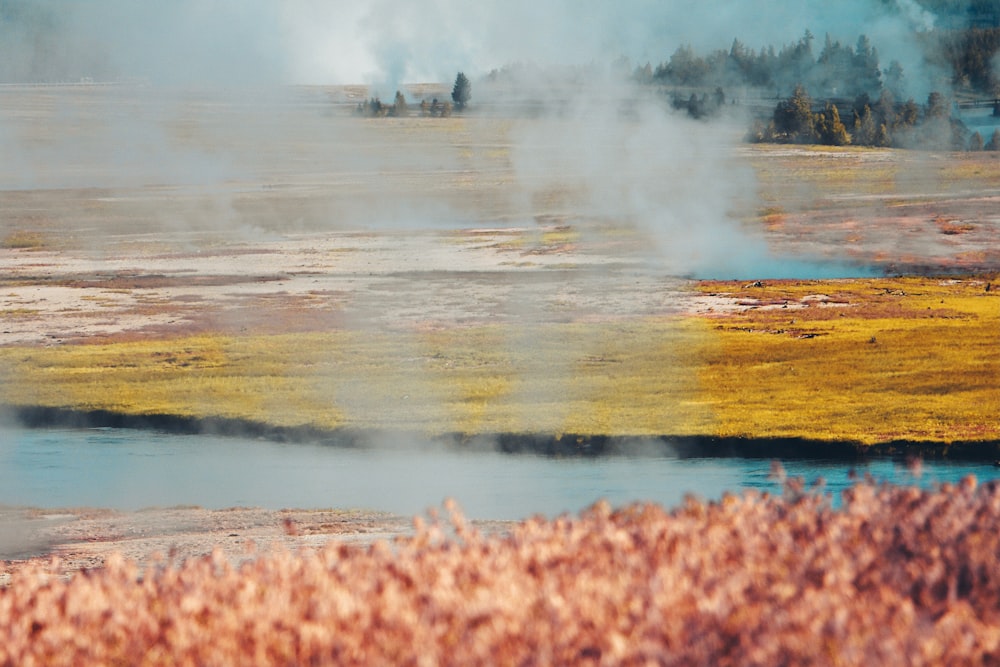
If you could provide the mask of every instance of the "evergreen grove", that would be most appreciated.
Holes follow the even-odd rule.
[[[970,135],[963,124],[951,115],[951,102],[940,93],[932,92],[923,106],[918,106],[912,98],[902,103],[897,103],[886,89],[874,102],[866,95],[859,96],[847,109],[846,121],[836,103],[826,100],[819,111],[803,85],[798,85],[789,98],[781,100],[777,105],[770,120],[757,119],[751,128],[748,139],[753,142],[801,143],[841,146],[850,144],[873,147],[923,148],[949,150],[1000,150],[1000,128],[986,140],[977,132]]]
[[[761,115],[753,123],[747,138],[754,142],[811,143],[838,146],[848,145],[961,150],[1000,150],[1000,130],[986,137],[968,131],[952,112],[953,102],[946,93],[930,92],[924,105],[904,96],[906,88],[904,68],[895,60],[883,69],[877,50],[865,35],[861,35],[854,46],[841,44],[827,35],[818,56],[814,54],[815,37],[808,30],[799,41],[776,49],[771,45],[754,52],[736,38],[728,50],[718,50],[701,57],[689,46],[680,46],[669,59],[653,68],[650,64],[630,70],[632,79],[667,91],[673,107],[700,119],[721,110],[729,90],[735,90],[758,109],[767,98],[776,99],[780,91],[792,91],[788,97],[780,98],[769,117]],[[952,73],[950,93],[967,98],[1000,98],[1000,26],[914,33],[914,39],[921,43],[926,62]],[[994,116],[1000,117],[1000,99],[994,105]],[[1000,8],[996,9],[993,20],[1000,23]]]

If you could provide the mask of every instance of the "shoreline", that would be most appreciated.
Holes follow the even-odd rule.
[[[74,574],[103,568],[110,556],[117,554],[136,563],[140,569],[178,565],[189,559],[208,556],[218,549],[234,567],[263,556],[321,548],[332,542],[351,549],[364,549],[379,541],[391,541],[413,534],[413,518],[362,509],[268,509],[253,507],[210,509],[197,506],[154,507],[131,511],[102,508],[45,508],[0,506],[0,590],[10,585],[19,573],[40,565],[59,578],[68,579]],[[511,522],[498,521],[474,521],[485,533],[505,531]]]
[[[422,434],[410,431],[351,427],[281,426],[247,419],[216,417],[194,417],[166,414],[132,414],[101,410],[85,410],[39,406],[0,406],[0,413],[19,426],[30,429],[57,428],[109,428],[159,431],[179,435],[205,434],[282,442],[322,444],[348,448],[362,448],[399,439],[408,442],[424,440],[433,445],[466,449],[488,449],[507,454],[523,454],[556,457],[592,457],[647,454],[684,458],[765,458],[790,460],[819,459],[857,461],[880,458],[979,461],[1000,461],[1000,439],[946,441],[899,439],[868,444],[849,440],[825,440],[800,437],[753,437],[706,435],[618,435],[524,432]]]

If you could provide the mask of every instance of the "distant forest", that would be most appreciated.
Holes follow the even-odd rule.
[[[935,83],[941,87],[919,103],[905,94],[908,88],[904,68],[898,61],[882,62],[876,47],[864,34],[853,44],[844,44],[826,35],[821,44],[809,30],[795,43],[755,50],[735,38],[729,47],[701,55],[688,45],[679,46],[669,59],[654,66],[650,62],[630,70],[632,80],[659,88],[669,96],[672,106],[697,118],[710,117],[739,98],[740,103],[761,107],[769,98],[778,100],[769,116],[760,116],[749,132],[750,141],[985,150],[1000,150],[1000,131],[987,138],[968,132],[951,111],[957,99],[998,100],[1000,93],[1000,4],[996,0],[965,2],[953,0],[922,0],[923,5],[937,14],[942,27],[913,34],[928,67],[949,74],[950,79]],[[1000,116],[1000,102],[992,103],[994,115]]]
[[[904,14],[912,19],[912,39],[922,59],[914,78],[935,72],[935,80],[908,80],[904,66],[894,59],[884,63],[876,45],[864,33],[851,42],[842,42],[827,34],[820,40],[808,30],[794,43],[754,48],[735,37],[728,47],[700,54],[690,44],[682,44],[663,62],[634,65],[624,57],[612,64],[615,71],[663,97],[671,107],[698,119],[710,119],[734,104],[749,108],[756,118],[748,133],[749,141],[965,150],[1000,150],[1000,130],[987,138],[968,130],[954,112],[959,104],[992,107],[993,114],[1000,118],[1000,0],[875,0],[903,21]],[[560,82],[585,82],[591,74],[587,67],[570,68],[554,76],[532,70],[531,65],[517,64],[489,72],[484,81],[516,84],[526,75],[540,81],[548,80],[556,91]],[[909,90],[931,91],[914,100]]]
[[[641,82],[694,87],[748,87],[761,90],[788,91],[797,85],[804,85],[824,97],[851,97],[866,93],[876,97],[884,87],[897,96],[904,90],[905,71],[897,60],[883,66],[876,48],[864,34],[860,36],[855,45],[843,44],[827,35],[818,50],[815,36],[807,30],[797,42],[777,48],[770,45],[754,51],[735,38],[730,47],[699,56],[688,44],[678,47],[669,59],[655,66],[648,63],[635,69],[632,77]],[[951,86],[955,91],[994,97],[1000,96],[1000,74],[997,67],[997,56],[1000,51],[1000,26],[939,30],[915,34],[914,38],[921,46],[926,62],[951,73]]]

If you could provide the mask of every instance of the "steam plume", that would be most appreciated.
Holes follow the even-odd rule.
[[[559,65],[604,62],[623,56],[636,63],[664,61],[682,43],[703,51],[727,47],[734,37],[753,48],[794,42],[807,30],[852,43],[861,25],[886,61],[900,60],[912,80],[920,79],[921,62],[913,44],[913,31],[930,29],[939,19],[914,0],[851,0],[839,3],[814,0],[796,3],[767,1],[687,3],[628,0],[622,3],[514,0],[489,0],[471,5],[453,0],[436,0],[417,4],[396,0],[376,0],[366,3],[331,3],[318,0],[178,0],[168,3],[136,3],[125,0],[5,0],[0,6],[0,82],[136,78],[166,85],[257,85],[273,83],[372,84],[388,97],[401,82],[447,81],[461,68],[475,77],[513,62]]]

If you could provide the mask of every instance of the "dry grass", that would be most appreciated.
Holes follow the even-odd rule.
[[[952,155],[951,159],[942,164],[940,171],[941,177],[946,183],[964,188],[976,189],[981,188],[995,188],[1000,186],[1000,155],[989,152],[981,153],[967,153]]]
[[[0,238],[0,248],[5,249],[30,250],[40,250],[46,248],[49,242],[45,234],[36,231],[20,230],[15,230]]]
[[[481,327],[425,332],[314,333],[243,337],[205,335],[175,340],[138,341],[45,348],[0,348],[0,367],[19,380],[2,384],[0,399],[3,403],[107,410],[132,414],[171,414],[196,417],[223,416],[290,426],[385,428],[428,432],[669,433],[696,434],[710,429],[711,416],[696,400],[695,370],[706,328],[697,322],[653,320],[627,323],[543,325],[523,328]]]
[[[780,282],[749,290],[730,284],[732,292],[761,306],[717,322],[720,344],[702,370],[703,387],[713,396],[720,434],[758,437],[779,436],[856,440],[867,443],[899,439],[942,441],[999,439],[1000,427],[993,414],[1000,401],[1000,363],[994,351],[1000,338],[1000,300],[978,280],[958,281],[914,278],[889,280]],[[713,284],[704,289],[728,291],[723,285]]]
[[[861,485],[845,492],[843,510],[832,512],[825,497],[802,493],[801,481],[789,480],[784,498],[748,494],[707,504],[691,500],[673,513],[649,504],[614,510],[600,503],[576,518],[525,521],[503,537],[481,535],[452,510],[449,523],[416,519],[416,535],[358,550],[332,544],[317,551],[260,557],[235,568],[218,552],[211,556],[141,570],[122,558],[110,558],[104,569],[62,580],[47,575],[44,566],[22,570],[0,594],[0,664],[263,665],[478,664],[953,665],[992,663],[1000,656],[1000,577],[995,563],[1000,544],[1000,484],[980,487],[970,478],[938,490]]]
[[[903,167],[897,153],[892,153],[886,150],[855,147],[788,147],[755,145],[748,155],[760,184],[761,195],[764,201],[776,203],[802,201],[804,196],[823,195],[865,194],[872,195],[893,193],[899,191],[897,177]]]
[[[701,282],[699,289],[740,299],[747,310],[723,315],[614,322],[462,327],[425,331],[307,333],[251,336],[202,335],[179,339],[0,350],[0,366],[18,380],[0,388],[0,401],[8,404],[57,406],[129,413],[238,418],[284,426],[383,428],[432,433],[540,432],[621,435],[711,435],[757,437],[793,437],[873,443],[900,439],[940,441],[1000,439],[1000,428],[993,413],[999,402],[1000,295],[985,289],[985,280],[900,279],[780,281],[757,287],[728,283]]]
[[[1000,157],[989,152],[936,154],[922,151],[903,151],[854,147],[797,147],[756,145],[746,153],[758,179],[762,200],[777,205],[792,203],[806,206],[818,204],[821,209],[832,210],[849,204],[851,199],[859,197],[901,198],[905,202],[913,203],[924,199],[933,200],[950,193],[990,192],[1000,186]]]

